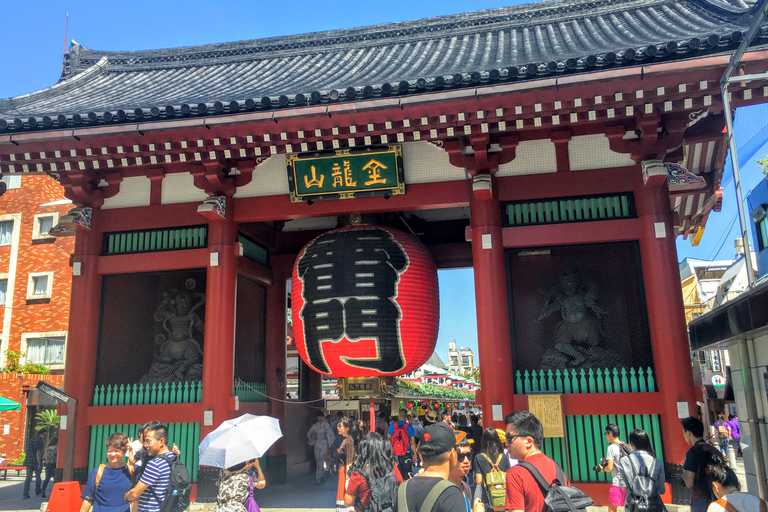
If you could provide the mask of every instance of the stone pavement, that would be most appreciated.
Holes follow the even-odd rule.
[[[316,487],[313,476],[305,476],[283,484],[275,485],[269,485],[264,490],[256,491],[255,496],[257,502],[263,512],[331,512],[335,510],[336,480],[332,477]],[[45,512],[44,500],[34,496],[26,500],[21,498],[24,478],[23,470],[20,476],[16,476],[15,472],[9,472],[6,482],[0,479],[0,512]],[[193,503],[190,508],[190,512],[213,512],[215,504]],[[738,459],[736,471],[745,490],[743,463]],[[667,505],[668,512],[688,512],[689,507],[685,506]],[[589,507],[587,512],[606,512],[608,507]]]

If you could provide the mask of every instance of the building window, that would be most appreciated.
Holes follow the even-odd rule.
[[[52,272],[41,272],[39,273],[33,273],[29,275],[27,295],[27,300],[46,299],[51,297],[53,274]]]
[[[65,336],[50,337],[32,338],[27,339],[26,360],[31,363],[46,365],[64,364]]]
[[[8,280],[6,279],[0,279],[0,305],[4,305],[6,304],[6,300],[7,288]]]
[[[51,239],[49,232],[58,220],[58,213],[52,213],[50,214],[45,214],[35,215],[33,227],[32,239]]]
[[[7,190],[19,189],[21,185],[21,175],[4,175],[0,181],[2,181],[6,183]]]
[[[765,218],[756,223],[756,229],[758,241],[758,245],[760,252],[768,247],[768,218]]]
[[[468,356],[463,356],[462,359],[462,366],[468,366],[470,365],[469,358]]]
[[[9,220],[0,222],[0,246],[12,245],[12,239],[14,222],[13,220]]]

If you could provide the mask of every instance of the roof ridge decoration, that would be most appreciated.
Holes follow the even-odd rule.
[[[528,80],[721,53],[738,45],[748,25],[751,9],[739,7],[749,0],[550,0],[532,4],[350,29],[182,48],[128,52],[96,52],[74,42],[67,53],[64,74],[58,84],[37,92],[0,101],[0,133],[152,121],[183,117],[224,115],[256,110],[270,110],[409,94],[421,94],[463,87],[480,87],[500,82]],[[767,24],[753,46],[765,45],[768,34]]]

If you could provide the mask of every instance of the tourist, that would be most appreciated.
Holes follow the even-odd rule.
[[[457,443],[455,449],[457,453],[458,464],[452,470],[449,476],[449,480],[460,488],[464,497],[465,503],[465,509],[469,510],[473,508],[473,496],[472,491],[467,481],[467,477],[472,468],[473,460],[473,454],[465,432],[459,431],[455,431],[455,436]],[[476,501],[480,502],[479,497]]]
[[[371,498],[370,483],[371,479],[393,478],[396,482],[390,482],[395,485],[384,486],[385,489],[394,487],[395,492],[390,496],[379,497],[395,505],[397,497],[396,490],[398,484],[402,483],[403,479],[397,468],[390,443],[377,432],[368,434],[358,445],[359,454],[350,469],[350,474],[345,493],[344,502],[345,507],[354,507],[355,511],[363,512],[371,505]]]
[[[425,427],[421,435],[421,439],[418,445],[418,451],[424,467],[422,472],[418,476],[406,481],[400,486],[398,503],[405,499],[406,511],[401,506],[397,508],[403,512],[414,511],[418,512],[426,499],[437,494],[432,512],[467,512],[466,504],[462,490],[448,479],[459,464],[458,455],[455,449],[456,442],[454,432],[446,423],[440,422]]]
[[[473,450],[477,453],[480,449],[481,441],[483,433],[484,433],[483,428],[480,424],[480,417],[476,414],[470,414],[470,426],[472,433],[472,438],[474,441],[473,446]]]
[[[150,458],[143,470],[138,482],[125,496],[126,501],[132,502],[138,500],[138,512],[159,512],[162,500],[157,498],[164,496],[169,482],[170,474],[170,464],[166,457],[174,457],[167,444],[168,436],[167,426],[161,424],[148,428],[144,433],[144,446]]]
[[[604,435],[609,445],[604,459],[604,463],[600,468],[604,472],[611,473],[611,486],[609,490],[609,512],[617,512],[618,506],[623,506],[626,500],[627,486],[619,470],[619,465],[621,458],[631,452],[631,448],[621,441],[620,436],[620,428],[615,424],[608,424],[604,430]]]
[[[86,485],[81,496],[83,502],[80,508],[80,512],[88,512],[92,505],[94,512],[128,512],[131,506],[126,497],[131,487],[133,467],[125,463],[123,459],[126,454],[129,442],[127,435],[122,432],[117,432],[110,435],[106,440],[107,452],[107,463],[99,465],[92,470],[87,479]]]
[[[45,450],[44,460],[45,476],[42,486],[41,498],[47,498],[46,493],[47,485],[54,476],[58,454],[58,437],[54,436],[51,440],[48,447]]]
[[[455,425],[453,421],[452,420],[452,416],[451,411],[446,409],[442,411],[441,418],[442,416],[442,421],[449,425],[452,429],[455,429]]]
[[[337,512],[349,511],[349,507],[344,506],[344,499],[346,491],[346,477],[351,466],[355,459],[355,448],[353,434],[354,430],[354,420],[348,417],[341,417],[337,422],[337,434],[341,436],[342,440],[336,452],[336,458],[338,470],[338,479],[336,508]]]
[[[424,427],[435,424],[441,421],[440,416],[438,412],[434,410],[429,410],[425,412],[422,423],[423,423]]]
[[[490,501],[486,484],[486,475],[495,469],[500,471],[506,474],[511,467],[509,457],[505,455],[503,447],[496,429],[492,428],[487,428],[481,437],[479,454],[474,459],[472,468],[474,472],[476,484],[482,487],[482,501],[486,507],[490,507]]]
[[[739,422],[738,418],[734,415],[729,415],[729,422],[731,429],[731,444],[733,448],[735,453],[735,457],[741,457],[742,453],[741,451],[740,436],[740,429]]]
[[[315,476],[316,480],[315,485],[318,485],[325,481],[325,470],[324,465],[328,456],[328,452],[334,441],[334,435],[324,413],[320,410],[317,415],[317,422],[313,424],[308,433],[308,444],[314,447],[314,454],[316,466]]]
[[[251,494],[253,488],[263,489],[266,484],[264,476],[257,458],[252,461],[246,461],[220,471],[219,477],[216,484],[219,488],[217,496],[217,504],[214,512],[246,512],[245,502]],[[250,469],[255,467],[258,475],[256,482],[253,482],[253,478]]]
[[[691,512],[705,512],[713,499],[710,486],[706,476],[706,468],[709,464],[724,462],[722,455],[715,447],[703,440],[704,427],[701,421],[694,417],[687,417],[681,421],[685,441],[692,446],[686,453],[683,465],[684,481],[685,486],[691,489],[691,502],[690,506]]]
[[[556,462],[541,452],[541,447],[544,439],[542,423],[529,411],[518,411],[506,416],[506,445],[512,458],[530,463],[538,470],[547,482],[551,482],[557,478],[558,466]],[[506,486],[506,507],[508,511],[542,512],[544,508],[544,495],[532,473],[520,464],[511,467],[507,473]],[[561,484],[568,485],[566,481]]]
[[[626,456],[622,457],[619,463],[619,469],[622,479],[628,485],[624,505],[626,510],[630,510],[639,503],[645,503],[647,507],[647,512],[664,512],[665,508],[660,495],[665,493],[665,474],[662,462],[656,458],[649,437],[645,431],[640,429],[635,429],[629,433],[629,439],[633,452]],[[643,477],[644,483],[636,477]]]
[[[707,512],[731,512],[735,510],[739,512],[758,512],[768,510],[768,505],[765,501],[758,497],[748,493],[741,492],[741,486],[737,476],[732,469],[724,464],[714,464],[707,467],[707,476],[712,488],[714,494],[717,499],[709,505]]]
[[[128,446],[128,463],[134,466],[133,481],[134,486],[140,479],[143,471],[151,457],[144,446],[144,438],[147,431],[153,427],[163,424],[159,421],[155,420],[152,420],[140,426],[137,432],[137,439],[130,442]],[[179,456],[181,452],[174,442],[171,449],[174,455]]]
[[[415,450],[416,441],[413,427],[409,423],[407,419],[408,415],[406,409],[400,409],[398,413],[398,419],[391,424],[388,431],[388,435],[394,454],[397,458],[399,470],[404,479],[407,479],[412,471],[412,465],[414,461],[418,460],[418,455]]]
[[[389,429],[389,423],[387,420],[387,415],[383,412],[378,412],[377,419],[375,425],[375,431],[383,437],[386,437]]]
[[[713,426],[713,434],[717,439],[719,448],[723,455],[726,460],[728,455],[727,450],[731,437],[731,426],[729,422],[725,420],[725,417],[721,417]]]
[[[42,453],[44,445],[43,438],[46,432],[45,429],[41,429],[28,442],[24,463],[26,468],[26,475],[23,488],[23,499],[30,499],[30,488],[33,475],[35,475],[36,479],[35,491],[37,496],[40,496],[42,492],[41,485],[42,457]]]

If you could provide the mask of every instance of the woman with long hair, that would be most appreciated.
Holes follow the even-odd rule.
[[[346,489],[347,477],[348,471],[355,459],[354,430],[354,420],[349,417],[341,417],[337,423],[337,432],[342,438],[340,445],[336,451],[336,455],[338,468],[338,478],[336,508],[336,512],[346,512],[350,509],[344,505],[344,500]]]
[[[128,436],[122,432],[115,432],[106,439],[107,453],[107,463],[100,464],[92,470],[87,480],[86,486],[81,496],[83,502],[79,512],[87,512],[93,505],[93,512],[128,512],[131,506],[124,498],[125,494],[131,490],[133,466],[127,465],[124,461],[129,441]]]
[[[472,468],[475,475],[476,484],[482,487],[482,500],[486,508],[490,508],[490,501],[486,481],[486,476],[492,471],[501,471],[504,475],[510,469],[511,465],[508,457],[504,455],[504,450],[497,432],[494,428],[487,428],[483,433],[480,443],[480,451],[474,458]]]
[[[624,509],[628,512],[635,512],[640,504],[649,512],[665,511],[665,508],[660,495],[665,492],[665,475],[663,465],[656,457],[648,435],[644,430],[637,429],[630,431],[629,440],[634,451],[620,459],[619,470],[628,487]]]
[[[344,506],[353,507],[358,512],[366,510],[370,504],[370,479],[388,478],[391,474],[396,480],[398,484],[402,482],[402,478],[394,463],[394,454],[390,442],[378,433],[370,433],[362,439],[358,445],[359,454],[350,468],[350,474],[344,497]]]

